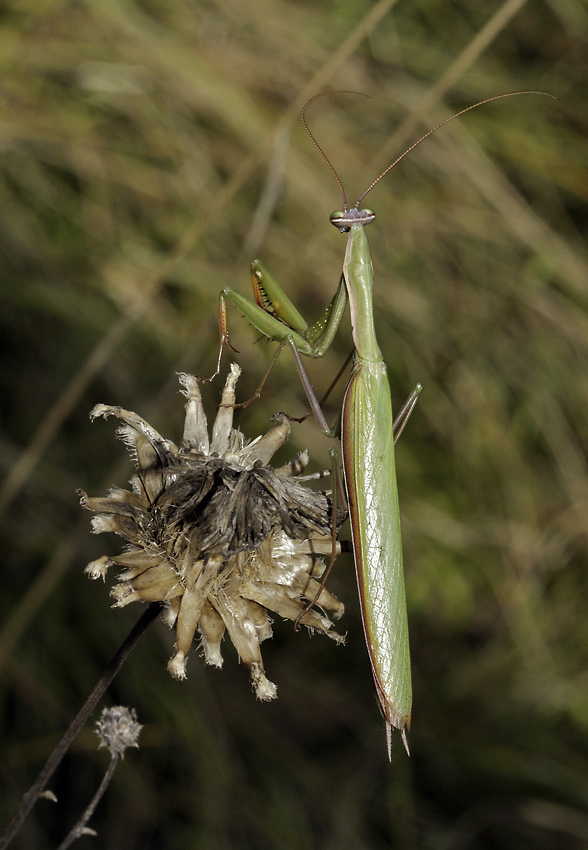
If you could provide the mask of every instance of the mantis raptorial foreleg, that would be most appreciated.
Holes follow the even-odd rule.
[[[251,264],[251,279],[255,302],[233,288],[225,288],[219,295],[219,321],[220,343],[216,369],[211,377],[203,380],[210,381],[219,374],[224,345],[231,347],[229,340],[226,304],[231,302],[263,337],[277,342],[310,357],[321,358],[331,345],[341,321],[347,302],[347,289],[342,275],[335,295],[317,322],[309,326],[279,285],[270,271],[259,259]],[[274,365],[273,361],[264,381]]]

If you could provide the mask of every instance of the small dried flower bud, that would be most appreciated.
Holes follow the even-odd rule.
[[[96,724],[96,730],[100,740],[100,747],[106,746],[113,757],[118,755],[123,758],[126,747],[138,747],[137,739],[143,726],[137,722],[135,709],[122,706],[115,706],[103,710],[101,717]]]

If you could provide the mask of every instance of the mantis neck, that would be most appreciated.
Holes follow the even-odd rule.
[[[350,227],[345,258],[344,272],[348,292],[354,343],[357,355],[361,360],[369,362],[382,362],[382,355],[376,339],[373,314],[373,270],[369,245],[365,232],[364,226],[360,224],[355,224]]]

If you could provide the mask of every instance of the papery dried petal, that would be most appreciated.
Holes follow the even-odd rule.
[[[207,455],[209,454],[209,438],[206,418],[200,392],[198,382],[194,376],[179,372],[178,377],[182,388],[181,392],[189,399],[185,406],[186,415],[182,442],[185,447]]]
[[[266,582],[262,583],[247,582],[241,586],[241,594],[245,597],[254,601],[287,619],[294,621],[298,619],[306,607],[306,602],[299,599],[294,592],[290,591],[282,585],[277,585]],[[343,642],[344,638],[332,629],[332,624],[329,619],[310,609],[305,612],[299,621],[308,627],[322,632],[337,642]]]
[[[234,593],[230,593],[230,589],[224,597],[215,599],[215,606],[223,621],[240,658],[249,668],[253,686],[257,697],[262,700],[270,700],[276,698],[277,690],[275,684],[269,681],[265,675],[260,648],[260,643],[255,622],[245,601],[242,597]]]
[[[91,579],[96,579],[101,578],[105,580],[107,569],[114,563],[113,560],[106,556],[101,556],[101,557],[89,563],[85,569],[85,571]]]
[[[210,449],[210,454],[216,454],[220,457],[225,456],[229,448],[230,438],[233,421],[233,415],[235,400],[235,389],[237,380],[240,374],[240,369],[234,364],[232,364],[230,373],[224,387],[221,398],[221,403],[212,430],[212,439]]]
[[[213,606],[210,601],[206,600],[202,608],[198,625],[198,629],[201,635],[201,645],[203,649],[205,661],[207,664],[222,668],[223,661],[220,649],[221,642],[225,632],[225,626],[221,617]]]

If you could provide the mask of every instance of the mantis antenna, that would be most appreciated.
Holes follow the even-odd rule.
[[[446,124],[468,112],[485,104],[504,98],[522,95],[536,94],[551,97],[555,96],[538,90],[524,90],[499,94],[480,101],[457,112],[435,126],[417,140],[388,166],[378,176],[359,197],[353,209],[358,209],[360,203],[385,175],[405,157],[426,139]],[[334,167],[309,128],[305,115],[307,107],[317,98],[333,94],[346,93],[369,97],[363,93],[346,90],[334,90],[322,92],[314,96],[306,103],[301,112],[301,119],[305,129],[313,143],[318,150],[330,169],[341,191],[345,213],[350,209],[342,183]],[[334,222],[338,227],[338,222]]]

